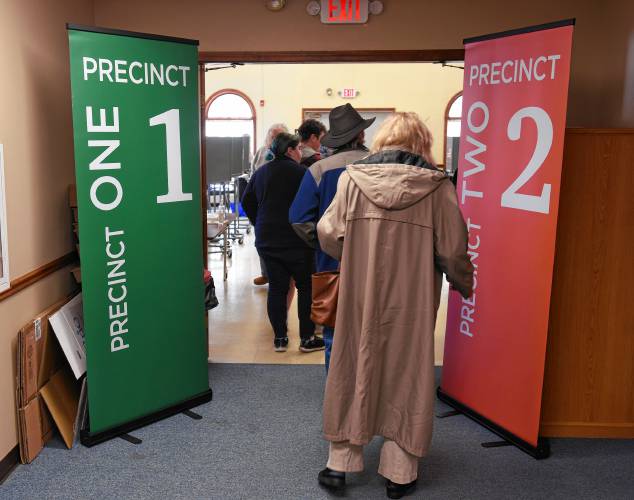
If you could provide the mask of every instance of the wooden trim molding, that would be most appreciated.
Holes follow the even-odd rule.
[[[566,134],[595,135],[606,135],[622,134],[626,135],[630,134],[634,134],[634,128],[612,128],[594,129],[590,128],[570,127],[566,127]]]
[[[0,462],[0,484],[1,486],[4,482],[19,463],[20,456],[19,453],[19,445],[16,445]]]
[[[245,63],[318,63],[341,62],[431,62],[464,61],[464,49],[435,49],[433,50],[373,50],[351,51],[257,51],[253,52],[237,51],[199,52],[199,62],[204,63],[228,62]]]
[[[634,438],[634,422],[630,423],[574,422],[542,422],[540,426],[540,435],[546,437],[565,437],[588,438],[606,438],[629,439]]]
[[[53,273],[69,265],[78,260],[78,256],[76,251],[72,251],[67,254],[44,265],[30,272],[11,281],[8,289],[0,293],[0,302],[41,280]]]
[[[207,113],[206,90],[206,75],[204,65],[199,63],[199,90],[200,126],[200,175],[201,183],[200,187],[201,191],[201,224],[202,236],[201,240],[202,246],[202,253],[204,265],[204,269],[208,269],[207,238],[207,208],[208,198],[206,174],[206,119]]]

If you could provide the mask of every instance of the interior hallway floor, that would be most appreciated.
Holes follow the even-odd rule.
[[[228,259],[228,280],[223,282],[223,263],[221,254],[209,254],[208,264],[214,278],[219,305],[209,313],[209,360],[216,363],[296,364],[324,364],[324,352],[302,353],[299,350],[299,327],[297,315],[297,293],[289,311],[288,327],[289,347],[286,353],[278,353],[273,350],[273,332],[266,313],[267,286],[253,286],[253,278],[260,275],[260,266],[257,252],[254,246],[254,235],[252,230],[245,238],[242,246],[235,242],[232,247],[232,258]],[[435,365],[442,365],[447,307],[448,284],[444,282],[435,333]]]
[[[130,433],[144,441],[137,446],[118,438],[90,448],[77,444],[70,452],[57,437],[31,465],[19,466],[0,488],[0,500],[63,499],[101,499],[312,500],[338,498],[319,488],[316,476],[325,465],[328,447],[321,435],[321,409],[323,400],[324,374],[321,366],[211,364],[209,368],[210,383],[214,393],[213,401],[195,409],[204,419],[194,420],[180,414]],[[551,441],[552,457],[539,462],[513,447],[486,449],[481,447],[481,442],[496,440],[495,436],[462,415],[435,421],[432,446],[429,454],[420,464],[418,490],[406,499],[631,499],[634,491],[634,440],[605,440],[557,439]],[[384,482],[377,473],[380,440],[376,439],[366,448],[365,472],[347,476],[348,488],[344,498],[369,500],[385,498]],[[436,400],[436,413],[449,408]]]

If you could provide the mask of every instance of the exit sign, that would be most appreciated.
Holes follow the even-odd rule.
[[[369,0],[321,0],[321,21],[325,24],[361,24],[368,22],[369,4]]]
[[[341,90],[340,94],[342,98],[354,98],[357,96],[358,92],[356,89],[352,88],[345,88]]]

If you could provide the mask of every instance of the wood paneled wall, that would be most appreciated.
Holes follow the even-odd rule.
[[[541,434],[545,436],[608,437],[634,437],[634,305],[632,301],[632,286],[634,282],[634,129],[568,129],[565,140],[559,215],[543,399]]]

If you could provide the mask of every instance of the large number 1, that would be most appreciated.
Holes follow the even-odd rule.
[[[537,126],[537,140],[534,152],[528,164],[520,175],[502,195],[501,200],[501,206],[546,214],[549,213],[551,189],[551,184],[543,184],[541,195],[529,195],[516,192],[525,185],[541,166],[547,157],[552,145],[553,137],[553,126],[550,117],[541,107],[525,107],[516,112],[509,121],[507,132],[508,138],[514,141],[519,139],[521,135],[522,119],[531,118]]]
[[[168,190],[166,194],[157,196],[157,204],[192,200],[192,193],[183,193],[182,182],[181,148],[180,139],[180,118],[178,109],[171,109],[163,113],[150,118],[149,122],[150,126],[165,125],[166,129],[167,172]]]

